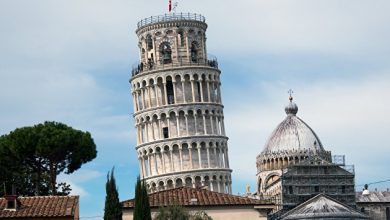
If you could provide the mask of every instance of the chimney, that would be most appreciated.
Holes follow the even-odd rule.
[[[6,193],[4,197],[6,201],[6,205],[5,210],[10,210],[15,211],[17,210],[19,206],[19,202],[16,193],[16,189],[14,185],[12,185],[12,191],[9,195],[8,193],[10,193],[6,191]]]

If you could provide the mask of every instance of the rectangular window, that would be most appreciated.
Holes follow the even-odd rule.
[[[319,186],[315,186],[315,192],[318,193],[319,191]]]
[[[163,134],[164,138],[169,138],[169,134],[168,127],[163,127]]]

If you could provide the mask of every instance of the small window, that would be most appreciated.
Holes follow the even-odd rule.
[[[185,41],[184,35],[182,31],[179,31],[178,36],[181,48],[183,45],[184,47],[184,41],[185,43],[184,39]]]
[[[7,203],[7,208],[5,209],[15,209],[16,208],[15,204],[15,200],[8,200]]]
[[[289,186],[288,190],[289,188],[289,194],[293,194],[293,187],[291,186]]]
[[[342,186],[342,193],[346,193],[346,187],[344,186]]]
[[[198,46],[197,42],[193,42],[191,45],[191,61],[196,63],[197,61],[198,63]]]
[[[154,49],[153,48],[153,41],[151,36],[149,34],[146,39],[147,49],[148,50]]]
[[[363,213],[365,212],[365,208],[363,206],[361,209],[362,214]]]
[[[169,132],[168,127],[163,127],[163,134],[164,138],[169,138]]]
[[[319,186],[315,186],[315,192],[318,193],[319,191]]]
[[[172,52],[170,44],[167,42],[165,42],[161,44],[160,49],[161,57],[161,61],[163,64],[167,64],[172,62]]]

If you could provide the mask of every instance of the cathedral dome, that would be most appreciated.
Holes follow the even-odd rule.
[[[260,154],[265,155],[284,154],[291,155],[291,153],[317,154],[321,154],[325,151],[320,140],[313,130],[301,119],[295,115],[298,113],[298,106],[292,101],[292,97],[290,97],[290,103],[284,108],[287,116],[276,128],[272,133],[265,145],[263,152]]]

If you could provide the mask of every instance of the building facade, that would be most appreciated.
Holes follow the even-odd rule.
[[[261,198],[265,198],[275,202],[277,207],[270,219],[279,219],[282,214],[318,194],[322,193],[350,206],[356,206],[355,199],[355,194],[354,171],[352,166],[345,166],[344,157],[332,157],[331,152],[325,150],[320,140],[315,132],[303,120],[296,116],[299,107],[293,102],[293,98],[290,96],[288,105],[285,107],[286,117],[276,128],[272,133],[267,142],[263,150],[256,158],[257,170],[257,195]],[[341,161],[333,160],[335,158]]]
[[[180,13],[146,18],[140,21],[136,31],[140,53],[140,62],[133,66],[132,76],[130,81],[133,99],[135,126],[137,130],[137,144],[136,148],[140,166],[140,177],[146,181],[149,193],[182,186],[197,187],[205,186],[212,191],[231,193],[231,171],[229,164],[227,138],[225,134],[223,108],[221,96],[221,85],[220,78],[221,72],[218,68],[217,59],[207,56],[206,39],[206,33],[207,25],[204,17],[198,14]]]
[[[366,185],[364,190],[359,192],[356,192],[356,204],[359,210],[364,213],[368,215],[371,219],[380,220],[390,220],[390,194],[389,190],[385,191],[375,191],[377,190],[370,192],[368,189],[368,185]]]
[[[176,188],[152,193],[149,194],[149,201],[151,209],[152,217],[154,219],[160,208],[166,206],[180,205],[190,212],[195,213],[201,211],[206,212],[208,216],[215,220],[235,220],[239,219],[252,220],[267,220],[268,213],[274,208],[274,204],[263,200],[260,200],[223,193],[214,192],[204,189],[197,189],[186,187],[180,187]],[[132,220],[135,206],[135,199],[122,201],[123,211],[123,220]]]

